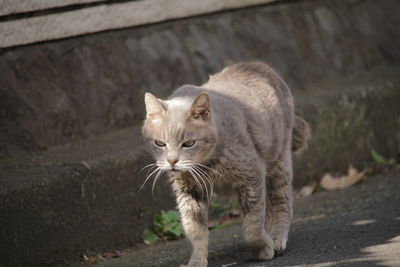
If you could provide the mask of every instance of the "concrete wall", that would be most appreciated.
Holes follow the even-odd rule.
[[[207,0],[197,1],[175,0],[59,0],[52,1],[40,0],[31,1],[27,0],[16,1],[8,0],[0,0],[0,48],[32,43],[69,37],[102,31],[148,24],[220,11],[245,7],[279,1],[280,0]]]
[[[148,89],[163,97],[176,87],[184,83],[200,83],[206,80],[208,74],[218,71],[224,66],[238,61],[258,59],[268,62],[284,77],[295,93],[305,90],[327,90],[323,87],[348,79],[357,84],[364,81],[351,78],[357,75],[368,75],[396,68],[400,57],[398,32],[396,28],[398,3],[394,1],[384,1],[378,4],[372,1],[355,2],[341,1],[315,1],[311,3],[305,1],[295,2],[219,14],[150,26],[122,30],[17,48],[3,49],[0,55],[0,90],[2,111],[0,115],[0,149],[7,154],[19,149],[28,150],[39,150],[127,126],[140,121],[143,115],[142,95]]]

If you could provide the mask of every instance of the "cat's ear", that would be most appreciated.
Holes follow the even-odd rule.
[[[208,121],[211,117],[210,99],[208,94],[206,93],[202,93],[198,96],[197,96],[192,105],[190,110],[190,114],[193,119],[201,119],[205,121]]]
[[[160,116],[164,115],[165,111],[165,110],[160,100],[150,93],[145,93],[145,98],[146,114],[147,112],[146,117],[150,119],[154,119],[158,116]]]

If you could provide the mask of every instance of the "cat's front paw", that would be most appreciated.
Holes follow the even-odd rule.
[[[208,262],[206,261],[208,260],[190,260],[188,264],[182,265],[179,266],[181,267],[207,267]]]
[[[207,262],[204,263],[204,262],[201,263],[199,262],[195,263],[190,263],[182,265],[179,266],[182,267],[207,267]]]
[[[274,256],[274,249],[272,247],[268,247],[268,246],[263,248],[258,251],[257,255],[256,255],[258,260],[268,260],[273,258]]]
[[[268,260],[273,258],[274,256],[274,244],[272,239],[268,236],[267,236],[265,240],[265,246],[257,250],[256,251],[256,256],[258,260]]]
[[[273,239],[274,245],[274,249],[277,254],[282,254],[286,247],[287,240],[285,239]]]

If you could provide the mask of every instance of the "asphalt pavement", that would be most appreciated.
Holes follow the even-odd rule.
[[[251,253],[244,243],[240,223],[227,228],[211,231],[210,238],[210,245],[209,266],[322,266],[400,266],[400,170],[398,169],[386,174],[367,178],[365,182],[340,191],[328,192],[320,192],[305,198],[295,200],[295,213],[287,248],[283,255],[264,262],[255,261]],[[104,261],[96,266],[100,267],[155,266],[178,266],[188,261],[190,253],[190,245],[187,240],[180,240],[137,250],[119,258]]]

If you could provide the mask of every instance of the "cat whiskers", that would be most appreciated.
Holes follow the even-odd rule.
[[[199,178],[200,176],[206,190],[207,196],[207,200],[210,201],[211,201],[212,193],[213,193],[212,184],[210,180],[205,176],[201,176],[201,174],[195,167],[194,165],[193,168],[193,172],[197,174]],[[209,195],[207,183],[204,181],[208,181],[208,182],[210,186],[210,191],[211,191]]]
[[[202,164],[196,163],[197,166],[202,167],[211,171],[218,175],[222,178],[223,178],[222,174],[221,174],[217,171],[214,169]]]
[[[139,190],[139,192],[141,191],[146,183],[152,176],[152,175],[158,171],[160,171],[160,169],[157,165],[157,168],[148,175],[147,176],[145,180],[141,186]]]
[[[182,162],[183,166],[183,169],[187,170],[191,175],[194,179],[195,181],[202,191],[202,199],[204,195],[204,189],[206,192],[208,202],[209,201],[211,201],[213,194],[213,187],[214,185],[212,179],[208,173],[200,167],[205,167],[210,169],[219,174],[220,175],[219,173],[212,169],[208,167],[201,164],[196,164],[189,160],[186,160]],[[210,188],[210,193],[208,189],[208,188],[208,184]],[[201,185],[199,181],[199,179],[202,183]]]
[[[160,171],[158,172],[157,173],[153,181],[152,188],[152,197],[154,197],[154,189],[157,182],[160,176],[164,173],[164,169],[163,168],[159,168]]]
[[[151,170],[156,164],[157,163],[152,163],[150,164],[149,164],[145,166],[139,170],[139,173],[145,170],[145,169],[150,167]]]
[[[180,168],[188,172],[192,177],[198,186],[201,190],[202,195],[201,198],[205,197],[204,196],[204,189],[202,185],[199,181],[199,179],[201,179],[204,185],[204,182],[201,177],[199,178],[198,179],[198,175],[196,175],[193,168],[193,164],[192,161],[188,160],[182,160],[180,164]],[[208,188],[207,190],[207,198],[208,196]]]
[[[210,185],[210,193],[209,202],[212,198],[213,194],[213,189],[214,185],[211,177],[210,177],[206,171],[202,170],[199,166],[195,165],[192,167],[198,172],[201,174],[203,174],[205,179],[207,180]]]
[[[146,173],[146,178],[150,172],[153,171],[154,168],[158,168],[157,167],[156,163],[152,163],[147,165],[146,166],[141,169],[140,169],[139,173],[140,173],[146,169],[148,168],[147,172]]]
[[[152,190],[152,196],[154,196],[154,189],[157,182],[159,178],[163,173],[165,170],[166,169],[162,166],[164,162],[158,161],[155,163],[149,164],[144,167],[140,170],[140,172],[146,169],[146,168],[150,168],[149,169],[146,174],[146,178],[139,190],[139,193],[143,188],[144,186],[151,177],[155,174],[155,177],[153,181]],[[157,168],[153,170],[152,171],[153,168]],[[152,172],[149,174],[150,170]]]
[[[187,170],[191,175],[192,176],[199,187],[200,189],[201,187],[202,195],[201,199],[202,198],[204,197],[204,189],[202,185],[199,181],[200,179],[204,185],[204,181],[203,181],[200,176],[199,180],[197,177],[199,176],[196,175],[191,167],[190,166]],[[208,190],[206,186],[207,199],[208,197]]]

